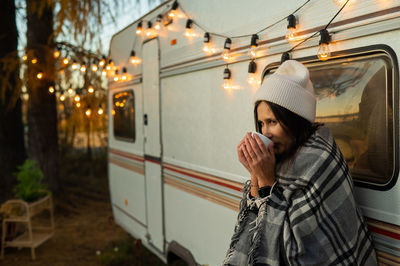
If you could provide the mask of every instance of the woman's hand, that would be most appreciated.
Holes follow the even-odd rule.
[[[250,133],[248,133],[244,139],[245,141],[242,147],[242,152],[246,161],[242,164],[248,166],[251,176],[255,176],[257,178],[259,187],[268,186],[272,186],[275,181],[275,166],[276,162],[272,141],[267,149],[259,137],[256,134],[254,140]]]
[[[245,144],[245,138],[244,137],[237,147],[238,157],[239,160],[242,164],[248,171],[250,174],[251,172],[250,166],[248,163],[246,159],[244,154]],[[255,197],[258,195],[258,189],[259,187],[257,177],[256,177],[253,175],[251,175],[251,189],[250,191],[252,196]]]

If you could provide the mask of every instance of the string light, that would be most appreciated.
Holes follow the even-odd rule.
[[[122,74],[121,79],[122,81],[126,81],[128,78],[127,69],[128,68],[124,67],[122,69]]]
[[[154,34],[154,32],[152,28],[152,22],[150,21],[148,21],[147,24],[146,36],[148,37],[152,37]]]
[[[78,103],[77,101],[76,106],[78,109],[81,105],[81,103],[79,102]]]
[[[118,70],[115,70],[115,72],[114,81],[117,82],[119,81],[119,77]]]
[[[95,61],[93,61],[92,66],[92,72],[97,72],[98,71],[98,67]]]
[[[36,64],[38,62],[37,58],[33,58],[31,61],[32,64]]]
[[[49,86],[49,91],[52,95],[55,91],[55,90],[53,86]]]
[[[78,65],[76,61],[77,60],[73,60],[73,62],[71,66],[72,70],[77,70],[78,69]]]
[[[66,65],[69,63],[69,59],[68,58],[64,58],[63,60],[63,64]]]
[[[156,19],[156,22],[154,28],[155,30],[159,31],[161,28],[162,15],[160,14],[159,14]]]
[[[60,55],[61,53],[61,51],[59,47],[57,47],[56,52],[55,50],[53,55],[56,60]]]
[[[89,85],[88,90],[89,93],[93,93],[94,91],[94,89],[92,85]]]
[[[130,60],[131,64],[136,65],[140,63],[141,61],[136,55],[135,51],[133,50],[131,50],[130,55]]]
[[[249,85],[253,85],[257,83],[256,72],[256,64],[253,60],[249,63],[248,70],[248,75],[247,82]]]
[[[230,61],[231,57],[230,52],[232,42],[230,38],[228,38],[225,40],[224,47],[224,53],[223,51],[222,56],[223,60],[228,61]]]
[[[91,112],[90,105],[89,105],[87,110],[85,112],[86,116],[89,117],[91,116]]]
[[[224,68],[223,77],[223,88],[226,89],[230,89],[232,88],[231,79],[231,72],[228,67],[227,65],[225,69]]]
[[[82,73],[86,72],[86,66],[84,60],[81,65],[80,70]]]
[[[100,115],[102,115],[104,111],[103,112],[102,106],[100,103],[99,108],[97,113]]]
[[[113,66],[114,66],[114,63],[112,59],[109,59],[108,63],[106,67],[107,72],[108,71],[111,71]]]
[[[77,94],[74,98],[75,103],[76,102],[79,102],[80,100],[80,96],[78,95]]]
[[[256,52],[258,44],[257,42],[259,38],[257,34],[253,34],[251,38],[250,47],[249,52],[248,50],[248,55],[250,59],[255,59],[256,57]]]
[[[102,76],[106,76],[107,74],[107,73],[106,69],[102,69]]]
[[[38,78],[36,79],[40,79],[39,80],[43,78],[43,72],[39,71],[41,72],[38,72],[36,76]]]
[[[22,57],[23,61],[27,61],[28,57],[29,56],[25,55]]]
[[[171,10],[168,13],[168,17],[171,19],[177,18],[177,10],[178,6],[179,6],[177,1],[175,1],[172,6]]]
[[[287,31],[285,37],[288,42],[294,41],[296,38],[296,17],[292,14],[290,15],[289,15],[287,19],[288,21]]]
[[[104,67],[106,60],[106,58],[103,54],[101,61],[100,59],[99,65],[100,67]]]
[[[211,37],[208,31],[204,35],[203,46],[202,51],[206,54],[212,54],[216,52],[216,50],[212,45],[211,41]]]
[[[320,31],[320,36],[319,49],[317,54],[318,58],[322,61],[326,61],[327,60],[331,57],[331,53],[329,47],[329,43],[331,39],[331,38],[328,31],[325,29],[324,29]]]
[[[65,100],[65,96],[63,92],[62,92],[60,96],[60,101],[64,102],[63,101]]]
[[[72,85],[70,85],[68,91],[67,89],[68,94],[72,95],[74,91],[72,88]]]
[[[143,22],[141,20],[138,24],[136,31],[136,35],[141,35],[142,33]]]
[[[186,23],[185,31],[184,36],[188,38],[191,38],[195,36],[195,33],[193,31],[193,20],[189,19],[188,19]]]

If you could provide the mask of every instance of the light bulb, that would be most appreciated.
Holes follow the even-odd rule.
[[[152,27],[152,25],[151,21],[148,21],[147,24],[148,28],[147,26],[146,35],[148,37],[153,37],[151,36],[155,35],[155,33]]]
[[[159,14],[157,17],[156,22],[154,28],[155,30],[159,31],[161,28],[162,15]]]
[[[177,18],[178,17],[177,14],[178,3],[179,2],[175,1],[172,6],[171,10],[168,13],[168,17],[171,19]]]
[[[32,64],[36,64],[38,60],[35,58],[34,57],[31,61]]]
[[[101,107],[101,105],[98,110],[98,114],[101,115],[102,115],[104,111],[103,110]]]
[[[95,92],[94,91],[93,85],[92,87],[91,84],[88,88],[88,92],[91,93]]]
[[[142,34],[142,23],[143,25],[142,20],[140,23],[139,21],[136,31],[136,35],[138,35]]]
[[[229,49],[224,49],[224,53],[223,51],[222,56],[223,60],[228,61],[230,61],[231,58],[230,51]]]
[[[288,42],[293,41],[295,40],[296,36],[296,17],[292,14],[287,17],[288,23],[287,29],[288,29],[285,35],[285,37]]]
[[[73,90],[74,89],[70,88],[69,87],[68,92],[71,96],[73,94]]]
[[[107,74],[107,72],[104,68],[102,71],[102,76],[106,76]]]
[[[78,95],[77,94],[74,98],[75,102],[79,102],[80,100],[80,96]]]
[[[250,59],[255,59],[256,57],[256,52],[258,44],[257,42],[259,38],[257,34],[253,34],[251,38],[250,47],[249,52],[248,50],[248,55]]]
[[[131,64],[136,65],[140,63],[140,60],[136,55],[134,50],[131,50],[130,56],[130,60]]]
[[[80,68],[80,70],[83,74],[86,70],[86,67],[84,62],[83,62]]]
[[[23,61],[27,61],[28,57],[29,56],[25,55],[22,57]]]
[[[115,70],[114,80],[115,82],[119,81],[119,77],[118,70]]]
[[[184,36],[187,38],[191,38],[195,36],[193,29],[193,21],[190,19],[188,19],[186,23],[185,31]]]
[[[76,106],[78,109],[81,105],[81,103],[79,102],[78,103],[77,101]]]
[[[109,71],[111,70],[111,66],[109,64],[106,66],[106,70]]]
[[[230,89],[232,88],[231,79],[231,73],[227,66],[224,70],[223,75],[223,85],[222,85],[224,89]]]
[[[85,113],[88,118],[91,114],[91,109],[87,109]]]
[[[93,72],[97,72],[98,68],[96,64],[93,64],[92,66],[92,70]]]
[[[288,29],[285,36],[286,40],[290,42],[295,40],[296,36],[296,29],[294,28],[288,28]]]
[[[76,61],[73,61],[72,66],[71,64],[72,70],[77,70],[78,69],[78,65]]]
[[[55,90],[53,86],[50,86],[49,89],[49,91],[51,94],[55,92]]]
[[[106,60],[105,56],[102,56],[102,58],[99,63],[100,68],[101,67],[104,67]]]
[[[256,67],[257,67],[255,62],[253,61],[252,60],[249,64],[248,69],[248,74],[247,83],[250,85],[255,85],[257,82],[256,71]]]
[[[63,60],[63,64],[66,65],[69,63],[69,59],[68,58],[64,58]]]
[[[331,57],[331,53],[329,48],[329,44],[322,43],[319,48],[318,53],[318,57],[321,61],[325,61],[329,59]]]
[[[60,99],[62,101],[66,100],[65,99],[65,95],[63,94],[61,94]]]
[[[39,80],[43,78],[43,74],[44,73],[41,72],[37,73],[36,77],[38,78],[36,79],[40,79]]]
[[[53,55],[54,57],[56,60],[60,55],[60,50],[58,47],[56,51],[55,50]]]

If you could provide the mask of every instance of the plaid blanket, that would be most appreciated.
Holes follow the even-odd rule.
[[[315,133],[297,153],[293,161],[279,166],[276,173],[276,181],[269,196],[263,198],[249,199],[250,183],[246,181],[237,221],[228,251],[223,264],[230,265],[377,265],[375,253],[368,230],[361,213],[355,203],[352,179],[347,165],[328,128],[322,127]]]

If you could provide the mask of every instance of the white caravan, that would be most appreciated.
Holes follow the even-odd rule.
[[[281,60],[281,55],[311,35],[316,34],[290,52],[290,56],[308,65],[318,98],[317,119],[331,129],[351,169],[355,184],[355,194],[372,233],[379,260],[382,265],[400,264],[400,249],[399,112],[399,69],[398,56],[400,52],[400,0],[351,0],[327,28],[331,38],[327,47],[332,51],[329,60],[321,61],[317,56],[321,29],[325,28],[346,1],[320,0],[303,1],[293,0],[254,0],[250,1],[230,0],[180,0],[175,5],[173,1],[165,2],[113,36],[110,46],[110,57],[119,73],[109,80],[108,106],[109,128],[109,180],[113,212],[116,222],[165,262],[180,257],[192,265],[221,265],[234,229],[243,184],[250,176],[237,160],[236,146],[246,132],[254,130],[252,99],[261,80],[275,70]],[[288,25],[287,16],[295,14],[297,37],[290,43],[285,37]],[[247,84],[248,66],[252,59],[256,63],[255,82]],[[228,62],[221,57],[227,37],[231,39]],[[252,34],[258,34],[257,47],[250,47]],[[172,10],[174,17],[171,21],[167,13]],[[255,48],[255,58],[247,52]],[[209,45],[207,54],[202,50],[204,45]],[[129,58],[133,49],[136,57]],[[156,30],[159,21],[162,25]]]

